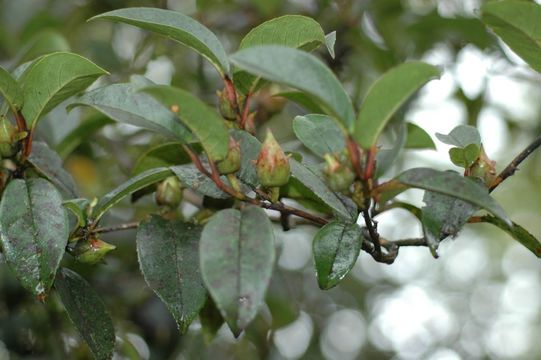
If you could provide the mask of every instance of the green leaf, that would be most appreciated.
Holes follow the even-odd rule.
[[[336,286],[349,272],[353,267],[359,255],[363,239],[361,229],[357,224],[350,224],[334,221],[322,227],[317,233],[313,242],[313,251],[318,282],[320,288],[326,290]]]
[[[17,111],[22,108],[24,97],[23,92],[19,85],[9,72],[0,66],[0,95],[6,100],[10,107],[13,111]]]
[[[184,150],[181,143],[177,142],[169,142],[167,143],[157,145],[151,148],[139,156],[132,170],[132,175],[136,175],[153,168],[162,167],[166,167],[174,165],[179,165],[188,163],[192,160]]]
[[[69,234],[67,213],[62,205],[62,197],[56,188],[46,180],[38,178],[27,179],[29,180],[17,179],[10,181],[4,191],[0,205],[0,239],[4,256],[9,266],[26,289],[43,300],[52,284],[61,259],[64,253]]]
[[[22,63],[33,60],[43,55],[55,52],[69,52],[71,51],[69,43],[63,35],[55,30],[46,29],[40,31],[23,46],[16,56],[16,63]]]
[[[227,56],[221,43],[213,32],[195,20],[179,12],[155,8],[134,8],[136,7],[116,10],[101,14],[94,17],[89,20],[104,19],[132,25],[160,34],[178,42],[191,48],[210,61],[222,76],[229,74],[230,68]]]
[[[77,227],[83,227],[87,225],[88,217],[88,209],[91,203],[88,199],[84,198],[78,198],[74,199],[70,199],[63,202],[64,207],[71,211],[77,220]]]
[[[196,317],[206,300],[206,293],[199,267],[199,241],[202,227],[176,220],[169,221],[157,216],[152,216],[149,220],[143,221],[140,225],[136,237],[138,258],[141,270],[148,285],[164,302],[176,320],[181,333],[185,333],[193,319]]]
[[[431,137],[425,130],[418,126],[412,123],[407,123],[407,140],[404,148],[411,149],[427,149],[436,150],[436,147]]]
[[[496,217],[486,215],[486,216],[481,217],[481,222],[485,222],[490,223],[498,227],[506,232],[516,240],[523,245],[535,255],[539,258],[541,258],[541,242],[537,239],[525,229],[521,226],[513,222],[511,227],[510,226]]]
[[[325,44],[330,55],[333,60],[335,57],[335,51],[336,35],[336,31],[332,31],[332,32],[326,35],[325,38]]]
[[[202,233],[200,243],[200,265],[205,284],[225,320],[235,336],[239,335],[255,317],[264,300],[267,287],[271,278],[275,257],[275,250],[273,229],[271,223],[266,214],[261,208],[249,205],[240,210],[232,209],[223,210],[215,214],[206,225]]]
[[[528,1],[506,0],[508,1],[489,2],[483,5],[481,9],[481,15],[482,21],[492,29],[508,46],[531,66],[536,71],[541,72],[541,27],[538,26],[541,22],[541,5]]]
[[[467,125],[460,125],[456,127],[447,135],[439,133],[436,133],[436,137],[442,142],[446,144],[455,146],[460,148],[464,148],[470,144],[474,144],[480,147],[481,145],[481,139],[480,135],[478,131],[475,127]]]
[[[68,109],[78,106],[90,106],[116,121],[140,127],[157,132],[167,137],[177,139],[183,142],[189,142],[192,137],[189,131],[183,124],[179,122],[175,115],[156,100],[147,94],[140,92],[141,84],[127,83],[123,84],[114,84],[99,88],[89,92],[76,99],[73,103],[68,106]],[[150,80],[146,86],[151,84]]]
[[[260,141],[246,131],[236,130],[231,130],[231,136],[240,144],[241,154],[241,166],[236,175],[242,182],[255,187],[259,185],[259,181],[254,164],[258,157],[262,145]]]
[[[322,62],[314,56],[299,50],[275,45],[266,45],[254,48],[250,48],[239,51],[231,56],[231,61],[240,68],[268,80],[284,84],[307,93],[317,101],[329,114],[335,116],[348,130],[353,126],[354,112],[349,98],[341,84],[329,68]]]
[[[200,142],[207,153],[212,160],[217,161],[224,159],[227,154],[228,150],[229,139],[227,127],[222,117],[218,115],[216,111],[208,106],[195,96],[185,90],[166,85],[149,87],[142,90],[156,99],[169,108],[176,107],[178,116],[183,123],[189,128]]]
[[[355,138],[363,148],[367,149],[376,144],[378,137],[395,112],[420,88],[429,81],[440,77],[441,72],[438,68],[428,64],[420,62],[406,62],[390,70],[381,76],[370,88],[361,107],[355,126],[354,133]]]
[[[321,114],[325,112],[320,106],[317,101],[309,96],[302,92],[296,91],[291,91],[287,92],[281,92],[272,96],[279,97],[283,97],[296,103],[303,108],[312,113]]]
[[[100,114],[99,114],[84,121],[64,137],[62,141],[56,146],[56,150],[59,156],[64,159],[76,149],[81,144],[88,140],[90,136],[105,126],[114,123],[111,119]]]
[[[94,221],[97,221],[112,207],[127,196],[134,192],[153,184],[163,180],[168,177],[174,175],[171,169],[162,167],[160,168],[150,169],[130,179],[100,198],[93,210],[93,216]]]
[[[480,185],[470,178],[465,178],[454,172],[450,171],[439,171],[429,168],[416,168],[405,171],[395,179],[406,186],[431,191],[463,200],[467,202],[485,209],[493,214],[505,222],[509,224],[511,223],[505,212],[501,207],[488,193],[486,187]]]
[[[310,115],[296,116],[293,121],[293,129],[298,139],[309,149],[318,156],[322,157],[328,153],[338,153],[345,149],[345,136],[342,130],[332,119],[325,115],[311,114]]]
[[[335,214],[345,220],[352,220],[352,215],[345,206],[343,202],[328,187],[321,178],[310,169],[290,157],[289,161],[291,170],[291,176],[299,181],[314,193],[314,195],[331,208]]]
[[[38,173],[45,177],[50,181],[67,196],[71,198],[75,198],[78,197],[78,192],[73,176],[64,169],[62,160],[56,152],[50,148],[46,143],[38,141],[34,141],[32,147],[32,151],[28,159],[29,162],[34,166]]]
[[[219,189],[213,181],[203,174],[192,164],[174,166],[170,167],[171,171],[178,177],[183,186],[191,189],[200,194],[214,198],[223,199],[231,197]],[[222,181],[227,184],[227,179],[225,176],[221,176]]]
[[[481,150],[479,146],[475,144],[470,144],[463,148],[454,147],[449,150],[449,155],[452,162],[456,165],[465,168],[467,168],[474,164],[479,156]]]
[[[379,177],[385,173],[393,164],[397,159],[399,155],[402,151],[405,145],[407,140],[406,127],[404,123],[398,123],[393,126],[393,131],[396,137],[393,141],[393,146],[389,149],[381,149],[377,152],[376,159],[377,168],[376,169],[376,177]]]
[[[23,90],[25,102],[22,109],[22,113],[30,129],[35,127],[39,118],[46,114],[63,101],[85,89],[90,85],[99,77],[108,73],[90,61],[76,54],[63,52],[59,52],[46,55],[33,62],[24,72],[21,76],[19,81]]]
[[[112,359],[115,343],[115,333],[112,321],[101,299],[97,293],[88,282],[76,273],[63,267],[56,278],[55,287],[70,319],[75,326],[81,336],[88,345],[95,359]]]

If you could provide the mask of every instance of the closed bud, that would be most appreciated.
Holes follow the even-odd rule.
[[[234,109],[231,104],[226,92],[228,90],[224,89],[224,91],[217,91],[218,101],[218,106],[220,113],[224,119],[231,121],[237,120],[236,119],[236,113]]]
[[[229,174],[234,173],[240,169],[241,163],[241,155],[240,144],[232,138],[230,136],[229,141],[229,147],[228,152],[225,159],[222,160],[217,163],[217,167],[220,173],[221,174],[225,175]]]
[[[182,188],[180,182],[176,176],[170,176],[158,184],[156,192],[156,203],[160,206],[167,206],[173,209],[177,208],[180,204],[183,198]]]
[[[282,186],[288,183],[290,175],[290,168],[288,158],[283,151],[270,130],[267,130],[266,138],[262,145],[259,155],[256,162],[256,170],[259,181],[263,187],[277,187]]]
[[[12,125],[8,119],[2,117],[0,120],[0,156],[3,158],[9,158],[16,154],[18,149],[17,142],[16,144],[17,131],[16,127]]]
[[[106,254],[116,248],[114,245],[108,243],[96,238],[91,238],[87,240],[82,240],[77,243],[73,251],[73,255],[75,255],[76,260],[83,263],[90,264],[96,264],[101,261]]]
[[[355,175],[349,166],[345,165],[339,161],[336,157],[330,154],[324,154],[325,161],[324,174],[328,185],[331,190],[336,191],[344,191],[348,189],[355,179]]]
[[[476,177],[482,179],[484,183],[489,187],[496,178],[495,161],[489,159],[482,147],[480,154],[478,158],[475,162],[468,170],[468,176]]]

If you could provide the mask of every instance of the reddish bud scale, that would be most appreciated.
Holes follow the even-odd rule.
[[[288,158],[283,151],[270,130],[267,130],[267,134],[265,140],[262,145],[259,155],[256,162],[256,169],[258,178],[262,186],[267,187],[277,187],[282,186],[288,183],[290,175],[290,168]]]

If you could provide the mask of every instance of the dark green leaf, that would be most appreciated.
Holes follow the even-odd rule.
[[[112,359],[115,342],[115,333],[112,321],[100,297],[90,284],[76,273],[63,267],[56,278],[55,287],[59,295],[69,317],[77,329],[79,333],[88,345],[95,359],[103,360]]]
[[[353,267],[359,255],[363,240],[361,229],[357,224],[349,224],[335,221],[327,224],[318,231],[313,242],[313,251],[318,282],[320,288],[326,290],[336,286],[349,272]]]
[[[288,92],[282,92],[273,96],[278,97],[283,97],[292,101],[296,103],[300,106],[307,110],[307,111],[312,113],[321,114],[325,112],[321,107],[316,100],[302,92],[296,91],[290,91]]]
[[[221,43],[213,32],[195,20],[179,12],[155,8],[134,8],[136,7],[116,10],[101,14],[90,19],[90,20],[103,19],[129,24],[160,34],[179,42],[193,49],[211,62],[222,75],[230,73],[230,67],[227,56]]]
[[[462,167],[467,168],[474,164],[479,156],[481,150],[479,146],[475,144],[470,144],[463,148],[454,147],[449,150],[449,155],[452,162],[456,165]]]
[[[153,147],[138,157],[132,170],[132,174],[136,175],[142,172],[153,168],[184,164],[190,162],[191,160],[189,156],[184,150],[181,143],[175,142],[170,142],[162,144]]]
[[[293,121],[293,129],[298,139],[310,150],[321,157],[328,153],[338,153],[345,149],[345,136],[341,128],[329,117],[325,115],[313,114],[295,117]]]
[[[229,195],[221,191],[212,180],[202,173],[192,164],[187,164],[185,165],[171,166],[170,168],[179,179],[183,186],[191,189],[200,194],[214,198],[223,199],[230,197]],[[227,184],[227,180],[224,175],[220,178]]]
[[[260,141],[246,131],[236,130],[231,130],[231,136],[240,144],[241,152],[241,166],[236,175],[243,182],[254,187],[259,185],[259,181],[254,164],[259,154],[261,147]]]
[[[429,81],[440,77],[441,72],[438,68],[428,64],[420,62],[407,62],[396,67],[383,74],[370,88],[361,107],[355,126],[354,137],[363,148],[367,149],[376,144],[377,139],[392,116],[416,91]]]
[[[354,118],[354,112],[349,98],[341,84],[329,68],[322,62],[312,55],[299,50],[275,45],[266,45],[255,48],[250,48],[239,51],[231,56],[231,61],[240,68],[268,80],[284,84],[307,93],[317,101],[329,114],[335,116],[347,129],[351,128]]]
[[[486,187],[480,185],[470,178],[465,178],[454,172],[450,171],[443,172],[428,168],[416,168],[405,171],[395,179],[401,183],[409,187],[418,188],[450,196],[478,206],[487,210],[505,222],[510,224],[510,221],[505,212],[501,207],[488,193]]]
[[[230,209],[220,211],[213,216],[203,230],[200,243],[200,266],[206,286],[225,320],[236,337],[253,320],[264,301],[265,293],[269,283],[274,265],[275,251],[273,228],[264,210],[254,206],[246,206],[242,210]]]
[[[445,135],[440,133],[436,133],[436,137],[442,142],[446,144],[455,146],[460,148],[464,148],[470,144],[474,144],[480,147],[481,145],[481,139],[480,135],[478,131],[475,127],[467,125],[459,125],[452,130],[448,135]]]
[[[142,91],[152,96],[163,104],[169,108],[176,108],[176,112],[181,121],[192,131],[195,136],[201,143],[206,152],[212,160],[217,161],[224,159],[227,154],[228,150],[229,139],[227,127],[222,117],[218,115],[216,111],[208,106],[195,96],[185,90],[165,85],[144,88]]]
[[[488,25],[505,43],[534,69],[541,73],[541,28],[539,25],[541,22],[541,5],[529,1],[507,0],[489,2],[482,6],[481,11],[481,17],[484,23]]]
[[[24,71],[19,80],[24,94],[25,102],[22,109],[22,113],[25,118],[30,129],[34,128],[39,118],[46,114],[63,101],[85,89],[99,77],[108,73],[90,61],[78,55],[71,53],[59,52],[43,56],[35,61]]]
[[[105,126],[115,122],[110,119],[100,114],[99,114],[88,119],[83,122],[64,137],[64,139],[56,146],[56,150],[59,156],[64,159],[76,149],[79,145],[88,140],[90,136]]]
[[[436,148],[435,144],[430,136],[425,130],[420,127],[416,125],[411,123],[407,123],[407,140],[404,148],[411,149],[430,149],[435,150]]]
[[[199,317],[202,329],[203,336],[207,345],[213,340],[216,335],[218,331],[224,323],[224,320],[216,306],[211,298],[208,296],[204,306],[199,313]]]
[[[22,107],[24,97],[23,92],[19,85],[9,72],[4,69],[5,68],[0,67],[0,96],[4,98],[7,102],[12,110],[17,111]]]
[[[67,213],[62,205],[62,197],[56,188],[46,180],[37,178],[27,180],[17,179],[10,181],[4,191],[0,205],[0,238],[2,245],[3,254],[9,266],[14,272],[24,287],[38,297],[43,298],[52,285],[58,267],[65,250],[69,234]]]
[[[76,198],[78,195],[77,188],[74,180],[71,175],[64,169],[62,160],[57,153],[50,149],[48,145],[44,142],[34,141],[33,144],[31,153],[28,160],[36,169],[39,173],[45,177],[60,189],[64,194],[70,198]]]
[[[169,221],[157,216],[152,216],[151,219],[145,221],[140,224],[137,234],[137,248],[138,258],[141,270],[149,287],[162,299],[176,320],[181,333],[185,333],[188,327],[205,303],[206,293],[199,267],[199,241],[202,227],[178,221]]]

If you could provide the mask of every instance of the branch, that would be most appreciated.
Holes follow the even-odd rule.
[[[112,225],[114,226],[95,228],[97,229],[92,230],[92,233],[98,234],[99,233],[107,233],[111,232],[120,231],[137,228],[139,226],[139,222],[130,222],[132,223],[128,223],[117,225]]]
[[[541,137],[539,137],[535,140],[513,159],[509,165],[498,175],[491,185],[489,191],[491,192],[501,183],[516,172],[519,165],[534,151],[541,146]]]

